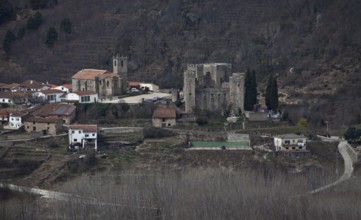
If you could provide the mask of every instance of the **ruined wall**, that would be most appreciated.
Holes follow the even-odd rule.
[[[233,73],[229,78],[229,96],[227,101],[232,105],[232,107],[233,113],[237,115],[239,111],[244,112],[244,92],[245,74],[243,73]]]
[[[196,93],[195,95],[196,87],[196,70],[197,66],[195,65],[190,64],[187,69],[184,73],[184,86],[183,90],[184,92],[185,108],[185,112],[190,113],[195,109],[196,105]]]

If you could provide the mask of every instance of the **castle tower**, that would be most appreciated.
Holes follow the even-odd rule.
[[[114,56],[113,57],[113,73],[116,73],[122,76],[123,77],[127,77],[127,64],[128,58],[126,57],[121,56],[118,54]]]
[[[191,65],[188,65],[187,69],[184,73],[184,86],[183,90],[184,92],[185,108],[185,112],[188,113],[192,113],[196,106],[195,100],[196,98],[195,90],[196,74],[196,70],[197,66],[193,64],[194,65],[190,64]]]
[[[243,73],[233,73],[229,78],[229,103],[232,104],[232,110],[237,116],[240,110],[243,114],[244,112],[244,96],[245,92],[244,90],[245,78],[245,74]]]

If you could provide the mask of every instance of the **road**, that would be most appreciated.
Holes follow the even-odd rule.
[[[347,150],[348,147],[350,147],[347,142],[348,141],[341,141],[338,146],[338,149],[343,158],[344,162],[344,166],[345,166],[343,175],[338,179],[334,182],[332,183],[313,190],[309,192],[309,194],[313,194],[326,190],[339,184],[351,178],[353,171],[353,163],[350,155],[348,151]]]

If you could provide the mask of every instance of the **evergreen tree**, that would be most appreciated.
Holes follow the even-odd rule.
[[[15,19],[16,15],[15,10],[12,4],[9,0],[0,0],[0,24],[5,23],[13,19]]]
[[[273,111],[277,111],[278,109],[278,91],[277,78],[275,77],[273,77],[271,89],[270,98],[271,108]]]
[[[48,47],[49,48],[53,48],[55,44],[58,39],[58,34],[55,28],[54,27],[50,27],[48,30],[45,43]]]
[[[271,93],[272,81],[273,77],[274,76],[270,75],[267,85],[266,89],[265,100],[266,105],[268,109],[271,109],[271,105],[270,101]]]
[[[274,111],[278,110],[278,104],[279,106],[278,99],[278,92],[277,77],[271,76],[270,76],[266,90],[265,100],[266,102],[267,108]]]
[[[244,105],[245,110],[250,111],[254,110],[254,105],[257,104],[257,84],[256,80],[255,71],[250,71],[249,68],[246,72],[245,85],[245,107]]]
[[[25,35],[26,31],[25,27],[21,27],[17,32],[17,37],[18,39],[22,39]]]
[[[39,12],[37,12],[33,15],[35,16],[30,17],[27,22],[27,29],[30,30],[37,30],[39,27],[43,22],[42,14]]]
[[[34,10],[43,9],[47,7],[48,1],[49,0],[29,0],[30,7]]]
[[[13,43],[16,39],[15,34],[10,30],[8,30],[3,41],[3,48],[6,53],[9,53],[10,52],[12,41]]]
[[[71,19],[65,18],[61,21],[61,22],[60,26],[61,30],[65,32],[66,34],[70,34],[72,31],[72,24],[70,20]]]

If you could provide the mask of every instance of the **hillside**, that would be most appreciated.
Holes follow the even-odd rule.
[[[248,67],[256,70],[261,90],[263,79],[270,74],[279,74],[280,89],[288,95],[286,101],[299,100],[302,105],[290,106],[287,111],[295,112],[294,121],[303,116],[323,127],[327,119],[331,126],[338,127],[340,122],[346,124],[359,122],[360,115],[357,104],[360,96],[359,80],[361,49],[361,30],[358,26],[361,16],[357,9],[361,8],[361,2],[355,0],[347,1],[325,0],[270,1],[232,0],[219,1],[183,0],[144,1],[106,0],[102,1],[92,0],[62,0],[48,8],[39,10],[43,14],[44,22],[37,31],[28,32],[22,40],[15,41],[8,56],[1,52],[0,82],[11,82],[23,79],[47,80],[55,83],[68,82],[71,76],[80,69],[85,68],[110,69],[110,57],[117,52],[130,58],[129,66],[131,79],[152,81],[164,87],[182,87],[182,73],[187,63],[214,62],[231,62],[235,71],[245,71]],[[1,25],[0,38],[3,39],[7,29],[17,31],[35,11],[26,8],[24,2],[20,0],[17,20]],[[59,31],[59,39],[54,48],[48,49],[44,43],[47,30],[53,26]],[[60,31],[60,22],[65,18],[69,18],[72,24],[73,31],[70,35]]]

